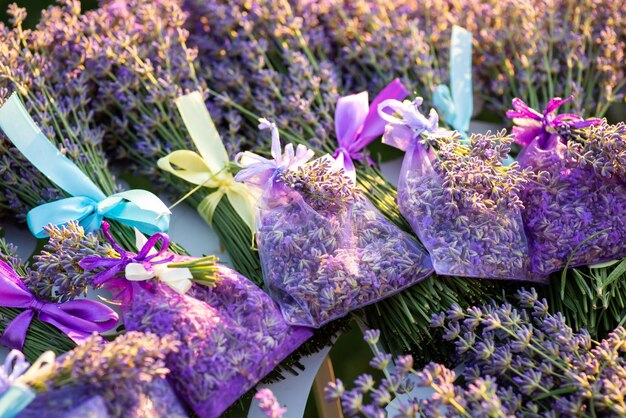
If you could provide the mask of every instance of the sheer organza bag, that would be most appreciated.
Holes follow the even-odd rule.
[[[432,271],[429,257],[416,242],[385,219],[356,187],[354,180],[339,161],[327,156],[311,161],[313,152],[300,145],[295,149],[289,143],[282,152],[276,126],[263,119],[260,127],[272,129],[272,161],[251,153],[242,153],[238,162],[245,168],[237,174],[236,179],[264,189],[258,205],[257,222],[257,240],[266,285],[270,293],[279,304],[286,320],[292,324],[319,327],[356,309],[388,297],[428,276]]]
[[[388,121],[382,141],[406,152],[400,174],[398,185],[398,207],[432,257],[434,267],[437,274],[496,279],[527,280],[543,280],[530,272],[528,247],[521,216],[520,188],[527,182],[526,174],[515,165],[505,167],[502,162],[508,155],[511,139],[502,132],[492,135],[472,135],[469,140],[462,141],[459,133],[438,128],[438,114],[432,109],[428,118],[420,113],[421,97],[412,102],[392,100],[381,103],[379,110],[381,116]]]
[[[217,417],[312,335],[310,329],[289,326],[283,319],[278,307],[268,295],[235,271],[216,263],[214,257],[197,258],[176,255],[167,251],[169,239],[165,234],[157,234],[146,240],[138,236],[139,254],[127,252],[112,241],[105,224],[103,229],[121,258],[91,257],[84,259],[81,265],[90,270],[105,268],[94,276],[94,281],[112,290],[122,305],[122,317],[126,329],[153,333],[157,335],[172,335],[179,344],[179,349],[167,355],[166,364],[171,371],[169,379],[176,391],[199,417]],[[161,250],[154,250],[159,240]]]
[[[626,257],[626,176],[626,128],[624,124],[611,125],[602,120],[595,118],[585,120],[574,114],[555,114],[558,108],[570,99],[553,98],[543,113],[536,112],[519,99],[513,100],[513,109],[506,114],[518,125],[512,129],[516,140],[523,148],[517,159],[521,166],[535,173],[536,179],[524,187],[521,196],[524,206],[522,211],[530,246],[532,266],[537,273],[546,274],[560,270],[566,266],[572,267],[599,263]]]

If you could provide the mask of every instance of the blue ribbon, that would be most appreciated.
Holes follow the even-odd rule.
[[[32,389],[31,389],[25,385],[19,384],[14,384],[8,388],[6,392],[0,396],[0,418],[14,418],[19,414],[34,400],[36,396]]]
[[[472,71],[472,33],[458,26],[452,26],[449,67],[450,79],[450,87],[441,83],[434,89],[433,103],[446,122],[454,129],[460,132],[466,139],[473,110]]]
[[[468,143],[469,139],[468,134],[473,108],[472,65],[472,33],[458,26],[452,26],[449,67],[450,79],[450,87],[443,84],[438,85],[435,89],[432,102],[448,125],[461,134],[461,142]],[[515,160],[510,156],[503,160],[503,166],[508,166]]]
[[[28,226],[33,234],[40,239],[46,236],[44,228],[50,224],[59,226],[77,220],[87,233],[98,230],[104,218],[115,220],[135,228],[148,235],[168,231],[171,213],[161,200],[153,194],[144,190],[132,190],[115,194],[108,197],[70,160],[66,157],[50,142],[33,121],[17,94],[13,93],[7,101],[0,109],[0,127],[18,150],[38,169],[50,180],[72,197],[41,205],[30,210],[27,215]]]

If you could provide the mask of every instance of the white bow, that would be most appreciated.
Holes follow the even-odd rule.
[[[142,281],[149,280],[155,277],[179,293],[184,294],[191,288],[193,276],[191,272],[188,268],[169,268],[166,263],[160,264],[152,264],[149,271],[142,263],[130,263],[126,266],[125,273],[126,279],[132,281]],[[147,238],[139,231],[135,228],[136,244],[137,249],[140,250],[146,244]],[[156,250],[154,248],[150,250],[149,254],[155,254]],[[159,261],[157,258],[153,261]]]

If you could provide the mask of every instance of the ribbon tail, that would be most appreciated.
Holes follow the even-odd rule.
[[[168,232],[170,220],[170,215],[169,211],[162,201],[158,207],[151,209],[140,207],[132,201],[120,201],[110,209],[106,211],[105,216],[110,219],[116,220],[128,226],[136,228],[144,234],[151,235],[162,232]]]
[[[220,201],[225,194],[225,192],[222,188],[218,188],[217,190],[211,193],[204,198],[200,203],[197,208],[197,210],[202,217],[206,220],[210,226],[213,222],[213,218],[215,210]]]
[[[0,417],[5,418],[13,418],[19,415],[36,397],[35,392],[27,386],[22,384],[12,384],[4,394],[0,396]]]
[[[18,150],[43,174],[59,187],[72,196],[86,196],[98,201],[106,197],[98,187],[69,159],[60,152],[46,137],[37,126],[29,114],[17,93],[13,93],[0,109],[0,127]]]
[[[203,100],[201,93],[197,91],[177,98],[175,102],[185,125],[194,143],[200,154],[212,172],[216,173],[222,170],[229,162],[228,154]]]
[[[0,340],[0,344],[4,345],[12,349],[22,350],[25,340],[28,328],[34,316],[34,311],[30,309],[27,309],[15,317],[7,326]]]
[[[230,189],[226,192],[226,196],[238,215],[243,220],[253,233],[255,229],[255,216],[254,207],[256,200],[249,192]]]
[[[472,33],[458,26],[453,26],[452,31],[450,54],[450,84],[455,110],[455,115],[451,124],[456,130],[466,132],[469,130],[469,126],[473,111],[472,69]]]

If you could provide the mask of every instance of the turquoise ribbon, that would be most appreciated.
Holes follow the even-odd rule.
[[[449,126],[461,134],[461,142],[469,143],[468,133],[473,110],[472,65],[472,33],[458,26],[452,26],[449,66],[450,80],[450,87],[441,83],[436,87],[433,96],[433,104]],[[510,156],[503,160],[503,166],[508,166],[515,160]]]
[[[0,396],[0,418],[14,418],[24,410],[36,397],[34,391],[25,385],[19,384],[14,384],[7,389],[7,390],[4,394]]]
[[[433,97],[433,103],[448,125],[462,134],[466,139],[473,110],[472,69],[472,33],[458,26],[452,26],[449,65],[450,87],[441,83],[435,89]]]
[[[66,157],[52,144],[35,124],[17,94],[13,93],[7,101],[0,109],[0,127],[18,150],[40,171],[50,180],[72,197],[41,205],[32,209],[27,215],[28,226],[33,234],[39,238],[45,237],[44,227],[51,225],[63,225],[70,221],[78,221],[87,233],[98,230],[104,218],[112,219],[135,228],[148,235],[152,235],[158,232],[168,232],[170,217],[170,212],[163,202],[155,195],[145,190],[131,190],[107,196],[70,160]]]

